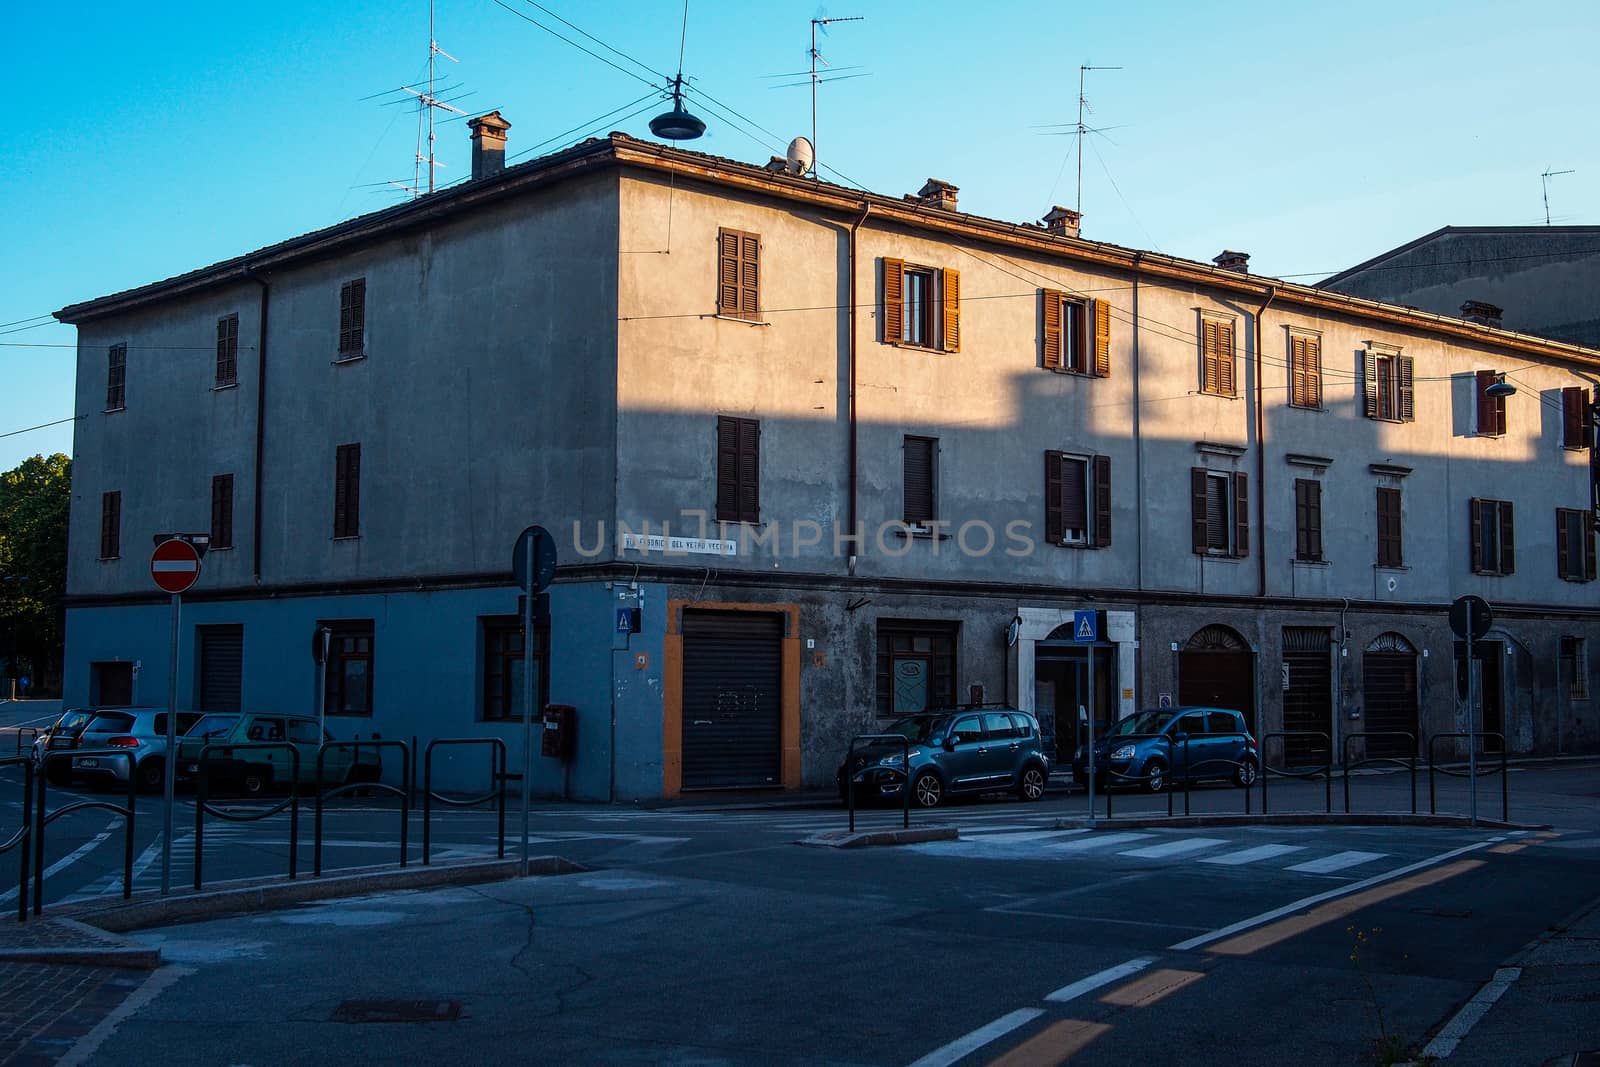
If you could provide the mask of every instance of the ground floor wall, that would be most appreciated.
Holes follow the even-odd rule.
[[[851,736],[878,730],[907,709],[944,704],[995,703],[1034,711],[1057,740],[1057,758],[1068,759],[1089,715],[1104,724],[1144,707],[1197,702],[1239,708],[1258,736],[1293,730],[1326,733],[1328,745],[1280,738],[1268,746],[1269,762],[1320,760],[1322,751],[1382,756],[1413,747],[1458,755],[1469,722],[1445,611],[1377,604],[1302,605],[1132,596],[1117,601],[1029,590],[930,588],[789,576],[768,580],[658,571],[653,576],[556,582],[550,589],[544,701],[575,707],[576,740],[567,761],[542,755],[536,730],[530,758],[533,795],[605,802],[652,799],[725,788],[828,788]],[[489,692],[496,683],[495,637],[517,611],[517,589],[505,587],[191,600],[181,614],[178,704],[193,708],[215,693],[196,672],[202,642],[215,626],[243,631],[238,700],[245,709],[315,713],[318,675],[308,645],[319,622],[371,620],[371,715],[328,715],[329,730],[339,738],[500,738],[514,773],[522,766],[521,719],[495,717]],[[1502,734],[1512,754],[1600,752],[1600,714],[1588,652],[1600,639],[1600,612],[1501,612],[1477,652],[1480,728]],[[135,703],[166,703],[170,614],[165,602],[71,607],[64,690],[69,706],[95,703],[110,680],[129,673]],[[469,792],[486,785],[487,753],[459,747],[437,751],[435,787]]]

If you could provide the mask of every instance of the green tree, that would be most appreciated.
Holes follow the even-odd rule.
[[[65,590],[71,459],[60,453],[50,456],[36,455],[0,475],[0,609],[8,623],[0,636],[0,658],[6,658],[17,674],[31,674],[34,688],[52,690],[59,686],[64,630],[63,594]]]

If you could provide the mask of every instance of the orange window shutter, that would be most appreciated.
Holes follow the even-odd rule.
[[[955,269],[946,269],[942,271],[943,293],[943,349],[948,352],[960,352],[960,272]]]
[[[718,239],[718,285],[717,310],[719,314],[738,315],[740,304],[739,235],[735,231],[719,230]]]
[[[752,234],[743,234],[740,239],[740,314],[744,317],[754,319],[759,315],[759,236]]]
[[[1236,394],[1235,377],[1233,330],[1232,324],[1218,324],[1218,388],[1222,394],[1231,396]]]
[[[1218,353],[1218,323],[1207,321],[1202,323],[1202,391],[1215,393],[1219,390]]]
[[[1306,367],[1307,389],[1307,406],[1318,408],[1322,407],[1321,379],[1321,363],[1320,340],[1307,339],[1307,363]]]
[[[882,286],[884,311],[882,340],[886,343],[897,344],[902,340],[904,327],[903,289],[904,281],[904,262],[899,259],[885,257],[881,260],[883,276]]]
[[[1105,377],[1110,375],[1110,307],[1108,302],[1096,299],[1093,303],[1094,329],[1094,372],[1096,376]]]
[[[1307,400],[1305,365],[1306,355],[1306,347],[1304,338],[1292,337],[1290,344],[1290,404],[1297,406],[1306,406]]]
[[[1060,369],[1062,365],[1062,302],[1065,294],[1057,290],[1045,289],[1041,290],[1043,302],[1043,366],[1047,369]]]

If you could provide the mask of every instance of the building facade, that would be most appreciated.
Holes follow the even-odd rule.
[[[79,334],[78,423],[69,563],[66,699],[88,703],[165,694],[168,604],[150,585],[144,545],[160,532],[210,532],[203,578],[183,602],[178,690],[187,706],[313,711],[319,678],[305,645],[320,625],[333,631],[323,700],[340,736],[503,738],[519,759],[523,637],[509,555],[520,530],[535,522],[555,533],[561,563],[535,636],[538,700],[575,706],[578,737],[568,763],[533,754],[536,793],[617,801],[729,788],[828,787],[848,739],[910,709],[962,702],[1008,702],[1040,714],[1068,759],[1080,724],[1167,702],[1239,706],[1256,733],[1312,732],[1377,756],[1467,730],[1445,609],[1460,594],[1482,595],[1497,612],[1479,661],[1482,723],[1517,754],[1600,749],[1588,650],[1600,636],[1595,574],[1591,401],[1600,351],[1251,275],[1238,252],[1207,265],[1081,239],[1075,214],[1056,208],[1039,225],[964,215],[948,182],[897,200],[616,135],[507,170],[486,150],[463,185],[167,281],[62,309]],[[470,788],[488,762],[480,749],[441,750],[435,780]],[[1268,744],[1272,764],[1322,758],[1315,741],[1296,737]]]

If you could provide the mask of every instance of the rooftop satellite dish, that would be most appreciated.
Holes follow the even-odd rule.
[[[789,143],[786,154],[789,172],[796,175],[803,176],[811,172],[815,157],[815,153],[812,143],[805,136],[798,136]]]

